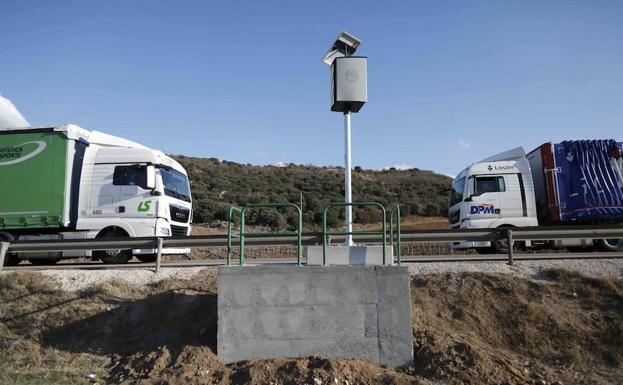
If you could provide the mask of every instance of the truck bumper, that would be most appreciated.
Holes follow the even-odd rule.
[[[452,248],[455,250],[460,250],[476,248],[487,248],[491,246],[491,242],[487,241],[477,241],[479,242],[471,241],[456,241],[458,242],[453,242]]]
[[[190,254],[191,250],[190,248],[163,248],[162,250],[162,254],[170,255],[171,254]],[[157,249],[133,249],[133,254],[137,255],[146,254],[155,254],[157,253]]]

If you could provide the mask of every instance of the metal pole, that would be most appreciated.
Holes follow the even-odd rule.
[[[508,264],[512,266],[514,264],[513,257],[513,243],[512,230],[508,228],[507,232],[508,252]]]
[[[8,242],[0,242],[0,271],[1,271],[4,265],[5,260],[8,248],[10,243]]]
[[[160,269],[162,252],[163,244],[163,239],[159,237],[158,239],[157,237],[157,253],[156,258],[155,273],[158,273]]]
[[[245,206],[242,210],[240,216],[240,222],[239,245],[239,264],[240,266],[244,265],[245,253],[245,218],[245,212],[247,207]]]
[[[345,227],[348,234],[346,236],[345,243],[348,247],[353,245],[352,234],[352,206],[348,204],[352,203],[351,179],[352,177],[351,173],[352,169],[351,146],[351,112],[344,112],[345,145],[345,202],[347,205],[345,208]]]

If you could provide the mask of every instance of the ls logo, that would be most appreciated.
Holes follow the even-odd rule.
[[[137,210],[139,211],[137,212],[146,212],[150,210],[151,201],[141,201],[138,206]]]
[[[470,209],[470,214],[492,214],[496,213],[495,206],[492,204],[481,204],[483,205],[475,206],[471,206]]]

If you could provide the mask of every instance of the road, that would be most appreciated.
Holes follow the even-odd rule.
[[[130,262],[126,264],[114,265],[107,265],[100,262],[86,263],[59,263],[55,265],[44,266],[34,265],[24,262],[18,266],[4,267],[3,270],[62,270],[83,269],[94,270],[150,268],[155,268],[155,263]],[[452,255],[430,256],[410,256],[402,257],[402,262],[408,264],[438,262],[450,263],[455,262],[484,262],[507,261],[509,257],[505,254],[496,254],[492,255]],[[514,261],[549,260],[587,260],[610,259],[623,259],[623,252],[608,253],[604,252],[597,252],[593,253],[562,253],[540,254],[514,254]],[[185,267],[218,266],[226,264],[223,259],[207,259],[205,260],[194,260],[166,262],[162,262],[161,267]],[[265,259],[246,259],[247,265],[270,264],[276,265],[285,264],[296,264],[296,258],[269,258]],[[236,264],[238,260],[233,260],[232,264]]]

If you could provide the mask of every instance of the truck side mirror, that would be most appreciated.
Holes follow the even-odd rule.
[[[146,186],[145,186],[147,190],[153,190],[156,188],[155,173],[155,167],[152,165],[148,165],[147,168],[147,175]]]

